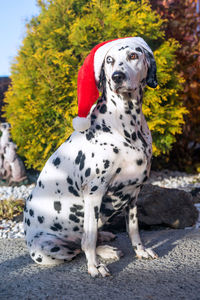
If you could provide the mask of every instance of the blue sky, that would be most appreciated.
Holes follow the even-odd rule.
[[[5,76],[10,75],[10,65],[12,61],[17,54],[17,52],[26,33],[26,28],[25,24],[31,19],[31,17],[39,14],[39,9],[36,4],[36,0],[1,0],[0,7],[0,76]]]

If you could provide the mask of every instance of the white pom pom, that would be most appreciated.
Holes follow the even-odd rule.
[[[81,132],[85,131],[86,130],[90,127],[91,123],[90,119],[82,117],[75,117],[72,122],[73,123],[73,127],[76,131]]]

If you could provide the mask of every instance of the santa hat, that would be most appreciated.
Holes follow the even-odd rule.
[[[87,130],[90,126],[90,120],[87,116],[91,108],[97,100],[99,96],[99,92],[97,86],[98,86],[101,70],[105,57],[107,53],[113,46],[118,45],[124,45],[133,46],[137,45],[142,47],[152,54],[153,54],[151,49],[143,39],[139,37],[125,37],[127,38],[122,38],[103,42],[97,45],[92,49],[90,53],[86,58],[83,64],[78,73],[78,83],[77,81],[78,87],[78,117],[73,119],[73,126],[76,131],[83,131]]]

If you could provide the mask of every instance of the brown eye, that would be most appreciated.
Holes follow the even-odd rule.
[[[131,53],[129,56],[130,61],[131,60],[135,60],[138,59],[138,55],[135,53]]]

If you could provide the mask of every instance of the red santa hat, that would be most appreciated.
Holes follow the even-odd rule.
[[[113,46],[121,44],[142,46],[144,48],[152,54],[152,51],[143,39],[139,37],[128,37],[112,40],[106,41],[99,44],[94,47],[86,58],[83,64],[78,73],[78,92],[77,90],[78,96],[78,117],[73,119],[73,126],[76,131],[83,131],[87,130],[90,126],[90,119],[87,117],[90,110],[97,100],[99,96],[99,92],[97,88],[100,76],[102,64],[107,53]]]

